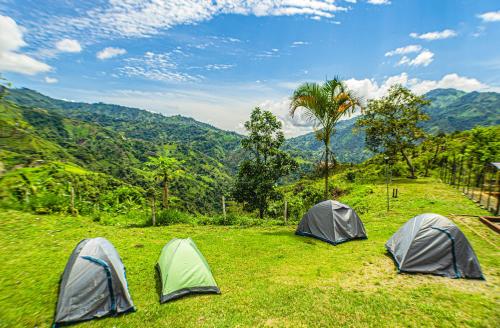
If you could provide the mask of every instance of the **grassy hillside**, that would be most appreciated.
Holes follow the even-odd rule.
[[[397,274],[393,261],[385,252],[384,243],[402,224],[415,215],[424,212],[474,214],[487,214],[453,188],[428,178],[416,180],[397,180],[401,197],[394,201],[390,213],[385,212],[385,184],[353,185],[352,192],[340,198],[346,204],[356,204],[370,239],[345,243],[335,247],[317,240],[293,235],[295,226],[245,228],[180,225],[145,228],[102,226],[85,217],[41,216],[12,211],[0,211],[0,262],[0,327],[48,326],[51,322],[57,298],[58,281],[73,247],[83,238],[102,236],[107,238],[115,245],[126,267],[131,294],[138,312],[118,317],[87,322],[77,327],[127,327],[164,326],[174,327],[199,326],[207,327],[304,326],[354,326],[399,327],[448,326],[499,327],[498,311],[500,276],[500,263],[497,249],[473,232],[470,228],[498,244],[498,236],[473,218],[454,219],[470,241],[480,262],[487,281],[459,280],[423,275]],[[154,266],[163,245],[173,237],[192,237],[209,262],[222,294],[189,297],[160,306]]]
[[[0,137],[0,183],[3,187],[0,196],[0,202],[5,203],[5,194],[12,185],[25,185],[26,179],[11,183],[7,186],[2,178],[3,171],[14,171],[21,168],[38,167],[38,171],[50,170],[51,164],[63,162],[96,173],[102,173],[103,185],[110,179],[118,179],[123,184],[128,184],[144,190],[151,186],[149,175],[150,171],[145,164],[150,156],[156,156],[165,152],[181,161],[186,174],[172,182],[172,193],[179,206],[188,211],[210,211],[220,206],[218,201],[223,192],[227,190],[236,161],[232,167],[224,162],[231,161],[229,151],[235,146],[228,146],[224,138],[232,140],[233,134],[214,129],[193,120],[186,119],[200,124],[200,129],[182,123],[183,118],[178,117],[169,122],[175,131],[191,132],[191,142],[186,136],[186,142],[181,142],[182,132],[175,137],[165,136],[157,142],[143,135],[137,135],[109,126],[103,126],[102,122],[94,122],[69,115],[65,110],[51,110],[43,108],[22,106],[8,101],[0,101],[0,123],[3,128]],[[29,171],[25,172],[28,180],[42,182]],[[141,133],[161,133],[142,127]],[[84,190],[76,190],[79,197],[86,195]],[[58,184],[66,184],[69,180],[59,180]],[[140,121],[125,126],[140,125]],[[121,119],[111,116],[110,121]],[[50,186],[43,189],[51,192]],[[13,200],[12,194],[6,197]],[[85,112],[92,118],[91,112]],[[164,125],[165,133],[169,131]],[[46,105],[44,101],[39,102]]]
[[[500,124],[500,93],[490,92],[473,92],[467,93],[453,89],[435,89],[425,95],[427,99],[431,101],[431,105],[426,108],[425,112],[430,116],[430,120],[422,124],[426,131],[433,134],[440,132],[451,133],[449,132],[468,130],[478,126],[491,126]],[[364,148],[364,131],[352,131],[357,118],[353,118],[339,123],[335,133],[332,138],[331,146],[337,159],[342,162],[351,162],[358,163],[370,158],[373,154]],[[323,145],[315,139],[314,133],[310,133],[295,138],[289,139],[287,143],[288,148],[307,153],[309,157],[320,158],[323,151]]]
[[[32,90],[24,88],[10,90],[7,99],[21,105],[33,108],[43,108],[57,113],[62,116],[98,125],[123,134],[124,137],[148,141],[154,144],[179,143],[224,163],[233,168],[238,163],[233,161],[234,151],[238,150],[241,136],[235,133],[222,130],[196,120],[178,115],[169,117],[144,110],[111,104],[97,103],[93,104],[78,102],[72,102],[51,98]]]

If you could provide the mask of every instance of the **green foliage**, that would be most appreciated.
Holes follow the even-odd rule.
[[[419,141],[425,137],[424,130],[418,125],[423,121],[430,119],[423,111],[423,107],[430,103],[425,98],[417,96],[408,89],[400,85],[390,87],[388,95],[377,100],[370,100],[366,109],[361,117],[357,122],[357,126],[364,127],[366,135],[365,137],[366,145],[370,150],[392,158],[398,153],[403,156],[409,168],[412,178],[415,178],[415,169],[413,165],[409,154]]]
[[[127,184],[122,181],[107,175],[86,171],[80,168],[62,163],[55,162],[48,164],[44,164],[36,167],[22,168],[6,173],[0,180],[0,207],[20,209],[41,213],[69,212],[70,200],[70,186],[75,190],[75,208],[82,214],[88,214],[101,211],[108,212],[123,213],[143,206],[143,193],[142,189]]]
[[[10,87],[10,83],[0,74],[0,100],[5,97],[8,93],[8,88]]]
[[[164,209],[157,212],[156,217],[156,225],[163,226],[185,223],[186,224],[190,223],[194,223],[194,217],[184,212],[174,209]],[[152,225],[151,218],[148,222],[148,225]]]
[[[497,161],[500,153],[500,126],[493,126],[491,127],[477,127],[471,130],[452,133],[447,135],[441,134],[437,136],[430,137],[413,149],[412,156],[414,159],[415,174],[421,176],[436,176],[440,168],[448,163],[448,165],[458,165],[462,160],[465,167],[465,165],[477,172],[483,171],[485,163]],[[356,175],[379,177],[384,177],[384,161],[383,156],[378,155],[356,167]],[[405,176],[408,172],[407,166],[402,156],[398,156],[390,161],[390,168],[393,176],[398,177]]]
[[[246,209],[251,210],[259,209],[259,217],[262,219],[267,210],[269,200],[276,197],[275,186],[281,178],[289,174],[297,165],[295,161],[285,152],[280,149],[284,142],[284,136],[281,130],[282,125],[270,111],[262,111],[258,107],[253,110],[249,121],[245,122],[245,127],[250,134],[242,140],[242,146],[249,158],[242,163],[239,170],[233,193],[234,198],[238,201],[243,203]]]

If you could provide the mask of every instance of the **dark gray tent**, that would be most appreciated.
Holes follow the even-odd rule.
[[[55,318],[55,326],[111,315],[115,315],[135,310],[128,288],[125,272],[125,268],[117,252],[111,243],[103,238],[83,239],[76,247],[70,257],[62,276]]]
[[[478,260],[471,246],[465,236],[455,224],[445,217],[437,214],[427,213],[416,216],[407,222],[389,239],[385,246],[392,255],[400,272],[417,273],[427,273],[455,278],[469,278],[484,279],[481,270]]]
[[[310,209],[303,217],[297,228],[296,233],[298,235],[314,237],[323,241],[336,245],[343,242],[354,239],[366,239],[367,237],[363,223],[353,209],[348,206],[337,201],[328,200],[317,204]]]

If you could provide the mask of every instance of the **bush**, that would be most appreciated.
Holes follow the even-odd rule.
[[[351,170],[346,173],[346,180],[352,183],[353,182],[355,182],[356,175],[354,171]]]
[[[45,193],[35,196],[37,197],[32,197],[29,205],[35,213],[42,214],[55,213],[59,212],[63,212],[63,213],[68,211],[68,204],[69,200],[65,197],[51,193]]]
[[[194,223],[194,218],[190,215],[184,212],[174,209],[165,209],[157,212],[156,217],[156,225],[166,226],[169,225],[185,223]],[[149,218],[149,225],[152,225],[152,218]]]

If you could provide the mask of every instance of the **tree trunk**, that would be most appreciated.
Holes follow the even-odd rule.
[[[152,225],[155,226],[156,224],[156,209],[155,198],[154,193],[151,198],[152,215]]]
[[[429,176],[429,170],[431,165],[434,164],[435,161],[438,155],[440,147],[440,145],[439,143],[436,147],[435,153],[434,154],[432,158],[428,161],[425,169],[425,173],[424,176],[427,177]]]
[[[411,174],[411,178],[415,179],[416,178],[415,173],[415,169],[409,158],[404,152],[401,148],[401,151],[400,151],[405,160],[407,164]]]
[[[168,187],[167,180],[168,179],[164,178],[163,182],[163,186],[162,203],[162,208],[164,209],[168,208],[168,202],[169,192]]]
[[[325,141],[325,185],[324,198],[325,200],[329,199],[328,194],[328,187],[329,169],[329,150],[328,143],[329,142]]]

